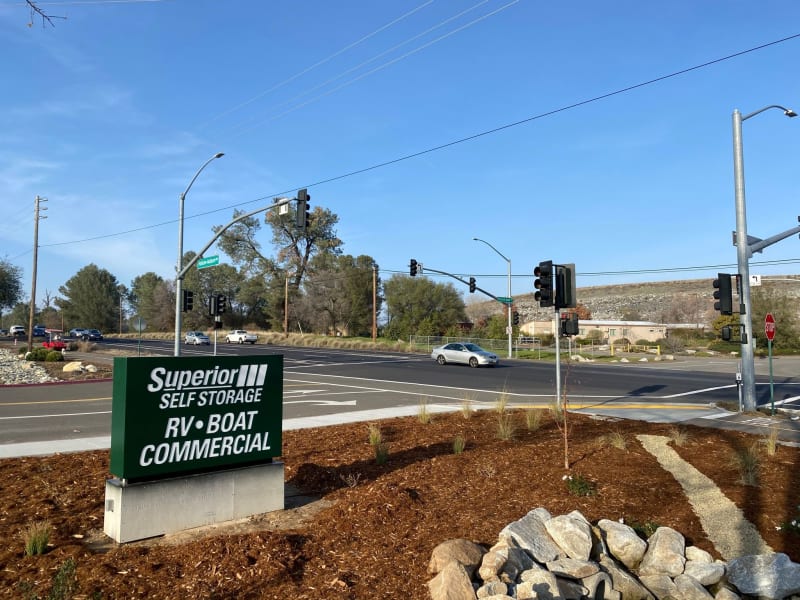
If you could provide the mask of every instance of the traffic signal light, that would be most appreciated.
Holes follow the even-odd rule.
[[[562,336],[567,336],[578,335],[579,331],[579,321],[577,313],[573,312],[561,314],[561,324],[560,331]]]
[[[534,282],[534,287],[536,291],[534,295],[535,300],[539,301],[541,307],[550,307],[554,306],[553,289],[552,290],[553,278],[553,264],[551,260],[540,262],[538,266],[534,268],[534,276],[538,278]]]
[[[476,290],[476,280],[474,277],[470,277],[469,280],[469,292],[473,294]]]
[[[418,264],[416,260],[412,258],[411,260],[410,258],[410,276],[412,277],[416,276],[418,269]]]
[[[574,264],[567,264],[565,265],[556,265],[556,271],[557,279],[556,283],[555,306],[556,309],[569,308],[575,308],[577,305],[577,300],[575,290],[576,283],[575,268]]]
[[[310,203],[309,201],[311,197],[307,192],[306,188],[298,190],[297,196],[296,223],[297,228],[303,231],[308,227],[310,220],[310,215],[309,211]]]
[[[715,290],[713,294],[714,299],[718,301],[714,303],[714,309],[718,311],[723,315],[731,315],[733,311],[731,275],[723,273],[718,273],[718,278],[713,281],[713,286]]]
[[[216,315],[220,315],[226,312],[226,308],[227,300],[226,296],[219,293],[216,297]]]
[[[518,326],[520,323],[520,315],[518,311],[513,311],[512,317],[512,321],[514,326]]]
[[[182,290],[182,311],[185,312],[191,311],[193,308],[193,292],[186,290]]]
[[[217,309],[217,296],[212,294],[209,298],[209,313],[211,316],[215,316],[218,314]]]

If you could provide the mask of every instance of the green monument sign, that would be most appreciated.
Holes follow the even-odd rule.
[[[279,355],[246,357],[115,357],[114,362],[110,472],[120,480],[133,482],[268,462],[282,454],[282,405],[283,357]]]

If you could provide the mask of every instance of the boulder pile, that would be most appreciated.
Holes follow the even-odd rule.
[[[749,596],[770,600],[780,600],[800,594],[800,565],[791,561],[786,554],[776,553],[745,556],[727,561],[714,560],[708,552],[694,546],[687,546],[683,535],[668,527],[660,527],[645,541],[633,528],[621,522],[603,519],[593,525],[578,511],[554,517],[544,508],[538,508],[502,529],[496,544],[487,550],[481,545],[462,539],[445,541],[434,549],[428,569],[434,577],[427,583],[432,600],[584,600],[734,600]]]

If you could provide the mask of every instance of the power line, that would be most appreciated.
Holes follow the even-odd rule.
[[[239,129],[241,134],[268,121],[272,121],[321,99],[355,83],[417,53],[480,22],[509,8],[521,0],[512,0],[506,4],[434,39],[411,50],[400,56],[390,60],[319,95],[309,99],[271,117],[258,121],[249,127],[243,129],[246,123],[235,126],[233,130]],[[485,3],[481,2],[472,7],[411,38],[368,60],[310,89],[279,105],[289,104],[295,100],[304,96],[339,79],[345,75],[371,62],[377,58],[455,19]]]
[[[377,29],[324,58],[298,72],[284,80],[259,93],[253,97],[209,119],[199,126],[202,127],[209,124],[254,102],[265,95],[277,90],[349,50],[419,11],[432,3],[435,0],[427,0],[427,1],[387,23]]]
[[[698,70],[782,43],[800,38],[800,33],[798,33],[680,70],[610,92],[599,95],[519,120],[435,146],[338,175],[297,186],[289,189],[271,193],[257,198],[184,217],[186,220],[233,209],[257,202],[291,193],[303,187],[309,188],[341,180],[402,162],[496,133],[580,107]],[[179,219],[173,219],[160,223],[84,239],[49,244],[46,246],[55,246],[90,241],[123,235],[176,223]]]

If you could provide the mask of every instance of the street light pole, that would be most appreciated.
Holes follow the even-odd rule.
[[[498,251],[494,246],[485,240],[475,237],[472,240],[482,242],[488,246],[493,250],[507,262],[507,295],[510,300],[512,297],[512,281],[511,260]],[[508,317],[507,322],[508,344],[508,359],[512,358],[512,304],[506,304]]]
[[[742,337],[741,351],[742,363],[741,372],[742,378],[743,410],[749,412],[756,411],[755,376],[749,269],[750,250],[747,235],[742,135],[742,122],[771,108],[781,109],[788,118],[797,116],[794,111],[778,105],[770,105],[743,116],[736,108],[732,114],[736,225],[737,264],[741,287],[740,310],[740,333]]]
[[[222,157],[225,153],[219,152],[214,155],[205,162],[197,171],[186,188],[181,194],[179,198],[179,220],[178,243],[178,253],[176,273],[175,292],[176,296],[175,309],[175,331],[174,356],[180,356],[180,336],[182,325],[182,299],[183,275],[181,275],[183,268],[183,239],[184,217],[184,203],[186,195],[199,175],[209,163],[218,158]]]

